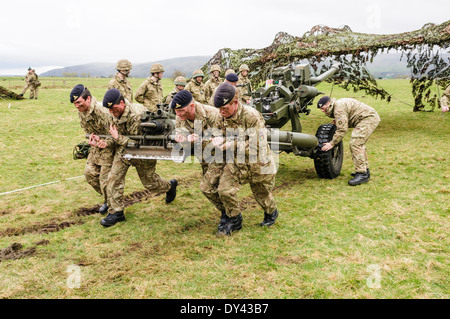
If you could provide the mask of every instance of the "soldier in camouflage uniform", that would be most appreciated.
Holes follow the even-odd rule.
[[[106,189],[109,174],[114,156],[114,149],[111,144],[109,147],[99,148],[98,144],[100,141],[98,135],[102,135],[109,134],[109,125],[111,121],[111,116],[91,94],[87,88],[80,84],[73,88],[70,94],[70,100],[77,109],[80,120],[80,124],[86,134],[90,134],[89,143],[90,149],[85,168],[84,174],[87,181],[104,199],[104,203],[100,208],[100,213],[105,214],[108,209],[108,201]]]
[[[194,154],[201,163],[202,171],[203,176],[206,172],[209,164],[209,159],[208,152],[211,156],[212,151],[210,149],[205,150],[210,143],[208,136],[212,133],[212,128],[215,127],[219,114],[218,110],[214,107],[196,102],[189,91],[183,90],[176,94],[172,102],[171,107],[176,113],[176,126],[175,140],[182,145],[184,149],[192,150],[194,147]]]
[[[241,99],[241,102],[245,104],[249,104],[251,101],[251,90],[252,90],[250,81],[248,77],[249,68],[247,64],[242,64],[239,69],[239,80],[237,84],[237,85]]]
[[[450,84],[443,93],[443,94],[440,100],[441,108],[442,112],[448,112],[449,110],[450,92]]]
[[[234,73],[233,73],[231,69],[229,69],[226,74],[225,79],[223,82],[224,83],[229,83],[235,87],[237,87],[237,84],[239,80],[237,75]],[[216,88],[213,93],[213,94],[210,99],[210,105],[214,105],[214,98],[217,88]]]
[[[138,89],[135,94],[135,100],[139,103],[143,104],[149,111],[153,112],[157,111],[157,104],[161,104],[163,99],[163,90],[162,86],[160,82],[163,76],[164,68],[161,64],[157,63],[151,66],[150,72],[151,76],[146,79],[141,85]]]
[[[204,76],[202,69],[198,69],[193,72],[193,73],[192,77],[189,83],[186,85],[185,90],[190,91],[195,100],[196,101],[203,104],[208,104],[208,103],[205,96],[205,86],[203,82],[202,83]]]
[[[122,59],[117,62],[116,68],[117,72],[108,84],[107,89],[115,88],[119,90],[126,99],[131,103],[133,103],[133,98],[132,87],[130,82],[127,78],[129,75],[132,68],[131,62],[125,59]]]
[[[34,99],[38,99],[38,95],[39,87],[41,84],[39,80],[39,78],[37,74],[36,73],[35,69],[32,69],[32,71],[35,77],[35,79],[30,90],[30,96],[34,96]]]
[[[184,89],[187,83],[186,84],[186,80],[183,76],[179,76],[175,78],[174,83],[175,86],[171,93],[166,97],[164,103],[170,105],[172,101],[174,96],[179,92]]]
[[[278,211],[272,193],[275,181],[276,171],[276,166],[267,139],[267,131],[265,127],[265,122],[260,113],[254,109],[240,103],[237,89],[229,83],[223,83],[217,88],[214,99],[214,106],[218,108],[220,113],[217,123],[217,127],[221,134],[214,133],[216,137],[211,140],[216,149],[215,161],[211,163],[201,181],[200,186],[203,193],[215,206],[223,214],[218,226],[218,235],[230,235],[234,231],[241,229],[243,220],[237,195],[243,184],[248,183],[257,202],[264,209],[264,219],[259,225],[264,226],[272,226],[278,216]]]
[[[324,143],[321,151],[328,151],[338,144],[343,138],[349,128],[354,128],[350,140],[350,150],[352,155],[352,159],[355,166],[355,173],[352,174],[353,178],[348,183],[353,186],[368,182],[370,177],[367,154],[365,144],[380,122],[380,118],[377,112],[371,107],[361,102],[351,98],[344,98],[337,100],[324,96],[318,102],[317,107],[321,109],[328,117],[334,118],[334,123],[337,128],[332,140],[328,143]]]
[[[26,84],[21,93],[20,94],[22,97],[28,89],[29,87],[30,91],[30,99],[34,99],[35,97],[35,86],[34,84],[36,80],[37,82],[37,77],[33,71],[33,70],[30,66],[28,69],[28,73],[26,74],[25,79]]]
[[[213,95],[216,88],[221,84],[223,80],[220,76],[221,69],[220,66],[215,64],[210,67],[210,72],[211,76],[205,84],[205,97],[206,101],[210,101],[213,99]],[[212,103],[208,104],[212,106]]]
[[[115,89],[111,89],[106,92],[103,101],[103,106],[109,109],[109,112],[113,115],[111,124],[109,130],[113,140],[115,149],[115,156],[109,176],[107,188],[107,193],[110,205],[108,215],[101,221],[101,225],[108,227],[113,225],[118,222],[125,221],[123,198],[126,174],[130,166],[134,166],[143,185],[147,189],[157,193],[166,193],[166,203],[172,202],[176,196],[177,181],[173,179],[169,182],[162,178],[155,172],[157,160],[143,160],[135,159],[127,160],[123,158],[123,153],[130,139],[126,135],[142,135],[141,122],[141,118],[146,110],[141,104],[131,104],[123,98],[119,90]]]

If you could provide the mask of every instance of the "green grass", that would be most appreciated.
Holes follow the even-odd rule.
[[[368,184],[352,187],[347,185],[353,166],[348,148],[349,134],[344,138],[345,156],[341,176],[332,180],[317,179],[312,159],[281,153],[274,194],[280,213],[277,223],[267,230],[258,227],[263,215],[247,184],[242,190],[244,225],[242,230],[224,239],[215,236],[219,215],[198,189],[201,172],[199,164],[180,164],[164,161],[158,162],[157,172],[166,179],[176,178],[180,181],[177,199],[167,206],[163,196],[155,196],[126,208],[127,221],[106,229],[100,226],[100,214],[83,216],[75,213],[80,208],[97,206],[102,200],[82,178],[66,179],[83,175],[85,161],[72,159],[73,146],[84,139],[76,110],[69,101],[69,92],[75,84],[84,83],[98,100],[103,99],[108,79],[83,79],[41,78],[42,85],[38,100],[0,101],[0,193],[54,181],[60,182],[0,196],[0,250],[19,242],[26,248],[37,247],[34,255],[14,260],[0,260],[0,298],[356,298],[449,298],[449,171],[448,166],[449,150],[448,137],[449,113],[444,118],[439,111],[413,113],[409,82],[405,80],[381,80],[380,84],[397,98],[390,103],[333,87],[334,97],[354,97],[374,107],[380,113],[381,123],[367,144],[372,178]],[[319,125],[330,121],[313,105],[311,114],[301,119],[304,133],[314,134]],[[144,189],[132,167],[126,179],[126,194]],[[20,94],[23,84],[22,78],[0,78],[0,84]],[[80,288],[68,287],[70,265],[77,265],[81,272]],[[51,232],[39,232],[45,225],[66,223],[70,226]],[[370,287],[374,266],[380,274],[380,288]],[[171,80],[163,80],[165,95],[172,90]],[[132,79],[133,90],[137,89],[144,79]],[[330,93],[331,85],[321,84],[319,90]],[[46,245],[36,245],[43,240],[49,241]]]

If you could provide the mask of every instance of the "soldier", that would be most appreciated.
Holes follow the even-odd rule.
[[[214,98],[214,106],[219,109],[220,114],[216,125],[222,133],[211,140],[216,149],[215,161],[209,165],[208,169],[201,181],[200,186],[203,193],[223,215],[218,226],[218,235],[230,235],[234,231],[241,229],[243,220],[237,194],[243,184],[248,182],[255,198],[264,211],[264,220],[259,224],[264,227],[273,225],[279,214],[272,194],[276,173],[276,166],[267,139],[267,132],[265,128],[265,122],[260,113],[251,107],[245,106],[239,101],[239,94],[237,89],[229,83],[223,83],[217,88]],[[225,151],[226,155],[220,154],[217,150]],[[238,134],[237,138],[229,135]]]
[[[81,126],[86,134],[90,134],[89,141],[90,149],[85,167],[84,174],[87,181],[99,194],[103,196],[104,202],[99,211],[102,215],[108,211],[108,204],[106,188],[108,180],[108,175],[110,171],[114,156],[114,151],[112,145],[102,148],[98,148],[98,143],[101,143],[97,135],[102,135],[109,134],[108,130],[111,119],[110,115],[95,98],[91,94],[89,90],[81,84],[77,84],[72,90],[70,94],[70,101],[77,108]]]
[[[157,160],[141,160],[135,159],[127,160],[123,158],[123,152],[130,139],[126,135],[142,135],[141,122],[141,118],[146,110],[141,104],[130,104],[117,89],[111,89],[106,92],[103,101],[103,106],[109,109],[109,112],[113,115],[109,130],[114,142],[115,150],[115,155],[108,181],[107,189],[107,193],[110,205],[107,216],[101,220],[101,225],[108,227],[125,220],[123,198],[126,174],[130,166],[134,166],[142,183],[146,189],[159,193],[166,193],[166,203],[170,203],[175,199],[176,195],[177,180],[173,179],[169,182],[162,178],[155,172]]]
[[[166,97],[164,103],[170,105],[172,101],[174,96],[179,92],[184,89],[187,83],[185,77],[181,76],[179,76],[175,78],[174,83],[175,86],[171,93]]]
[[[380,122],[380,118],[377,112],[371,107],[361,102],[351,98],[343,98],[338,100],[332,99],[327,96],[323,96],[318,102],[317,107],[321,109],[328,117],[334,118],[334,124],[338,127],[331,141],[323,144],[322,151],[327,151],[331,149],[341,141],[349,128],[354,128],[350,141],[350,150],[352,155],[352,159],[355,166],[355,173],[352,173],[353,178],[347,184],[354,186],[369,182],[370,174],[366,149],[365,144]]]
[[[210,72],[211,76],[205,84],[205,97],[206,101],[210,101],[213,97],[214,92],[217,87],[222,83],[223,79],[219,77],[221,70],[220,66],[216,64],[210,67]]]
[[[39,87],[41,84],[39,80],[39,78],[37,74],[36,73],[35,69],[32,69],[32,71],[35,76],[35,80],[32,84],[32,86],[30,90],[30,95],[34,95],[35,100],[36,99],[38,99],[38,95]],[[33,93],[34,90],[34,94]]]
[[[25,79],[26,84],[21,93],[20,94],[23,98],[23,96],[28,89],[29,87],[30,89],[30,99],[34,99],[34,94],[35,92],[34,87],[34,83],[36,80],[36,76],[31,67],[28,68],[28,73],[26,74]]]
[[[126,99],[131,103],[133,102],[133,98],[132,87],[130,82],[127,78],[129,75],[132,68],[132,65],[130,61],[125,59],[122,59],[117,62],[116,68],[117,72],[108,84],[107,89],[115,88],[119,90]]]
[[[149,111],[153,112],[157,111],[157,104],[161,104],[163,99],[163,91],[162,86],[160,82],[163,76],[164,68],[160,63],[156,63],[151,66],[150,72],[151,76],[146,79],[141,85],[138,89],[135,94],[135,100],[139,103],[143,104]]]
[[[231,72],[233,70],[229,69],[231,70],[228,70],[223,83],[229,83],[235,87],[237,87],[237,84],[239,80],[237,75],[235,73]],[[215,93],[211,97],[209,103],[210,101],[210,105],[214,105],[214,96],[217,89],[218,88],[216,88],[213,93]]]
[[[239,69],[239,80],[237,84],[237,85],[241,99],[241,102],[245,104],[249,104],[251,101],[251,93],[252,89],[251,87],[251,83],[248,77],[249,68],[247,64],[242,64]]]
[[[205,86],[202,81],[203,81],[204,75],[202,70],[200,69],[196,69],[193,73],[192,77],[189,83],[186,85],[185,90],[190,91],[195,100],[196,101],[203,104],[207,104],[208,103],[205,96]]]
[[[450,92],[450,84],[443,93],[443,94],[440,100],[441,106],[442,113],[443,112],[448,112],[449,110]]]
[[[217,109],[211,106],[202,104],[195,101],[189,91],[183,90],[176,94],[172,102],[171,107],[176,112],[176,133],[175,138],[176,142],[183,144],[190,149],[194,146],[202,146],[198,149],[194,149],[194,153],[200,161],[203,175],[206,173],[209,163],[205,155],[206,155],[205,149],[208,145],[210,140],[205,137],[211,132],[217,121],[219,113]]]

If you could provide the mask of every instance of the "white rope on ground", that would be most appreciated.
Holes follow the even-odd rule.
[[[51,184],[57,183],[63,181],[75,179],[82,177],[84,177],[84,175],[80,175],[82,176],[73,177],[61,180],[45,183],[28,187],[11,191],[6,192],[2,193],[0,193],[0,197],[2,195],[4,195],[30,189],[34,188]]]

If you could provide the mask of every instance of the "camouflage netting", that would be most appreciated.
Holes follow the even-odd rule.
[[[376,54],[396,50],[402,53],[401,59],[406,57],[407,65],[411,72],[412,93],[414,97],[414,111],[423,111],[426,103],[434,109],[437,104],[437,98],[436,94],[431,95],[431,88],[435,80],[443,91],[450,82],[450,58],[442,58],[444,52],[448,57],[450,34],[450,20],[439,25],[428,23],[419,30],[397,34],[388,35],[368,34],[354,32],[347,26],[340,28],[332,28],[321,25],[315,26],[301,37],[297,37],[282,32],[278,33],[271,46],[261,49],[247,49],[233,50],[226,48],[220,50],[202,67],[203,73],[208,74],[209,68],[212,64],[218,64],[225,70],[231,67],[237,72],[240,65],[246,63],[251,71],[250,75],[253,87],[261,86],[274,67],[285,66],[294,62],[308,62],[317,75],[328,69],[334,61],[341,62],[343,70],[328,80],[348,90],[363,91],[370,95],[391,101],[391,95],[378,85],[376,81],[367,69],[366,62],[372,62]]]
[[[15,93],[1,86],[0,87],[0,98],[5,99],[12,99],[19,100],[24,98],[22,96]]]

